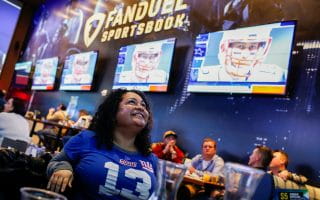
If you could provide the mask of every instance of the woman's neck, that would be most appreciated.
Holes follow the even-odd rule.
[[[114,135],[114,139],[113,143],[125,150],[129,151],[133,151],[136,152],[137,150],[137,149],[134,143],[136,137],[129,134],[124,133],[119,131],[116,131]]]

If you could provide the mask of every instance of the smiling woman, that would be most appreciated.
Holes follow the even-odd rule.
[[[148,199],[154,190],[156,181],[156,176],[155,178],[157,158],[150,153],[150,147],[149,134],[152,124],[152,116],[149,104],[143,93],[139,91],[118,89],[110,93],[103,103],[99,106],[89,130],[83,132],[72,138],[65,146],[62,152],[55,157],[50,163],[48,167],[48,173],[51,177],[48,184],[48,188],[55,191],[63,192],[68,185],[70,188],[74,177],[74,181],[71,199]]]

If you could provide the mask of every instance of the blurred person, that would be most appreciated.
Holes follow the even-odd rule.
[[[270,163],[269,167],[270,169],[269,173],[270,173],[273,175],[281,177],[284,180],[290,180],[300,184],[303,184],[307,182],[308,180],[307,178],[301,175],[296,174],[288,171],[287,169],[289,161],[289,157],[287,153],[281,150],[274,150],[273,153],[273,158]]]
[[[162,44],[153,43],[151,44],[146,44],[136,45],[135,49],[132,56],[132,71],[122,71],[119,78],[119,83],[164,83],[168,81],[168,74],[164,70],[156,69],[159,67],[162,50],[161,51]]]
[[[28,60],[32,59],[37,60],[49,56],[53,55],[48,51],[51,51],[50,44],[50,38],[48,30],[48,26],[52,26],[48,22],[50,17],[50,13],[46,6],[42,4],[42,5],[39,6],[39,10],[41,10],[41,14],[35,18],[33,22],[36,26],[34,30],[33,36],[30,39],[29,45],[28,46],[25,52],[25,59]]]
[[[63,104],[59,104],[56,109],[54,108],[50,108],[46,117],[46,120],[58,123],[62,123],[62,124],[67,120],[68,116],[66,110],[66,106]]]
[[[67,84],[91,83],[92,79],[92,75],[88,73],[90,57],[90,54],[83,54],[79,55],[76,55],[73,64],[72,69],[72,73],[65,76],[64,83]]]
[[[209,173],[207,174],[223,177],[223,174],[224,160],[216,154],[217,149],[217,145],[216,141],[210,138],[206,138],[203,140],[202,147],[202,154],[199,154],[192,158],[191,165],[188,169],[188,173],[192,174],[194,173],[200,177],[203,177],[204,172],[205,173]]]
[[[150,149],[149,133],[152,126],[152,115],[149,103],[142,92],[135,90],[129,90],[119,89],[111,92],[99,107],[95,115],[89,130],[83,131],[69,140],[60,154],[59,154],[49,163],[47,171],[50,178],[48,185],[48,189],[63,192],[67,186],[73,187],[73,199],[148,199],[155,189],[156,181],[156,174],[157,158],[151,153]]]
[[[57,139],[57,135],[59,134],[59,129],[56,125],[46,124],[42,130],[37,131],[37,134],[39,138],[39,145],[43,145],[47,148],[46,149],[52,152],[54,152],[55,151],[57,147],[61,147],[62,145],[62,141],[61,143],[59,139]],[[59,104],[56,109],[54,108],[50,108],[46,117],[46,120],[50,122],[58,123],[59,124],[66,125],[68,120],[68,116],[66,110],[66,106],[63,104]]]
[[[203,66],[199,69],[198,76],[198,81],[224,81],[247,82],[280,82],[285,80],[286,76],[285,70],[274,64],[267,64],[263,63],[268,54],[272,41],[270,34],[271,30],[269,27],[264,30],[254,29],[250,31],[236,30],[224,32],[219,47],[219,51],[218,58],[221,65],[207,66]]]
[[[266,172],[269,165],[273,157],[272,151],[269,147],[263,146],[257,146],[253,151],[249,158],[248,166],[255,168],[260,169]]]
[[[163,142],[160,142],[152,144],[152,152],[159,158],[165,160],[171,161],[177,163],[183,163],[184,157],[185,157],[183,152],[176,144],[178,135],[173,131],[171,130],[168,131],[166,131],[163,136]]]
[[[77,134],[82,130],[84,129],[88,129],[91,123],[92,119],[92,117],[87,110],[83,109],[79,110],[79,116],[77,121],[75,122],[71,120],[68,121],[68,126],[72,127],[69,129],[68,130],[66,135],[64,137],[63,135],[62,142],[64,144],[66,144],[69,139],[73,136]]]
[[[81,5],[79,1],[80,0],[69,0],[66,6],[66,10],[65,14],[67,15],[67,19],[66,17],[62,23],[64,27],[65,26],[66,26],[66,30],[63,36],[68,39],[69,43],[72,44],[76,44],[79,42],[80,34],[83,24],[84,18],[84,14],[81,8],[80,9]]]
[[[72,127],[85,128],[85,129],[89,128],[90,124],[92,120],[92,117],[87,110],[83,109],[82,109],[80,110],[79,111],[79,116],[78,120],[74,123],[71,124]]]
[[[272,151],[269,147],[263,146],[256,146],[255,148],[250,155],[248,165],[251,167],[267,172],[267,169],[272,159],[273,155],[272,156]],[[273,177],[269,173],[265,173],[258,185],[253,195],[252,200],[269,200],[273,199],[274,193],[274,184]]]
[[[26,142],[30,142],[29,131],[30,133],[29,125],[28,121],[24,118],[24,115],[26,111],[25,103],[21,99],[15,98],[10,98],[4,105],[4,110],[0,114],[0,138],[6,137],[15,140],[21,140]]]

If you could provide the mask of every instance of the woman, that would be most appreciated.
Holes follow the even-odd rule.
[[[156,168],[157,158],[151,153],[150,148],[149,134],[152,124],[152,117],[149,104],[142,92],[134,90],[129,90],[119,89],[111,92],[105,100],[99,107],[97,112],[89,129],[84,131],[70,139],[64,148],[62,152],[53,159],[48,166],[48,173],[51,177],[48,184],[48,188],[57,192],[63,192],[67,186],[71,187],[73,184],[73,199],[148,199],[155,188],[156,178]]]
[[[29,131],[29,125],[28,121],[24,118],[25,110],[25,106],[24,102],[20,99],[16,98],[10,98],[4,105],[3,113],[2,111],[0,114],[0,138],[5,137],[15,140],[21,140],[26,142],[30,142]]]

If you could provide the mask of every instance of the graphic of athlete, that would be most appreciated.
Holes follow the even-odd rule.
[[[223,36],[220,42],[218,59],[219,58],[220,65],[208,66],[202,66],[199,71],[198,76],[198,81],[237,81],[241,82],[245,81],[252,82],[282,82],[285,78],[285,70],[274,64],[267,64],[263,63],[269,51],[272,41],[270,34],[271,29],[259,30],[257,29],[248,31],[239,29],[239,30],[227,31],[223,33]]]
[[[91,83],[92,77],[92,75],[88,73],[90,57],[90,54],[82,54],[80,55],[76,55],[73,64],[72,69],[72,73],[65,76],[64,83],[67,84],[82,84]]]
[[[148,44],[136,45],[132,58],[132,71],[124,71],[120,74],[119,81],[121,83],[138,83],[142,82],[147,83],[163,83],[167,82],[168,78],[168,73],[163,70],[157,69],[159,65],[162,51],[161,48],[161,44],[153,43]]]

